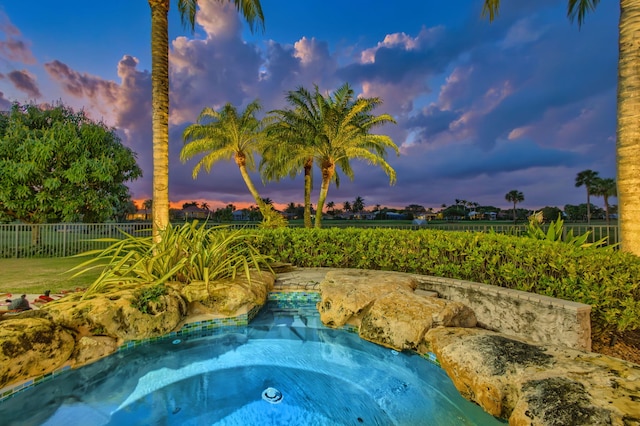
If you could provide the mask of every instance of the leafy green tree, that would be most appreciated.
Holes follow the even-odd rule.
[[[553,206],[546,206],[540,210],[544,222],[550,222],[555,220],[562,215],[562,211],[557,207]]]
[[[637,35],[640,31],[640,22],[638,18],[639,0],[619,0],[620,8],[618,48],[617,130],[617,187],[620,210],[619,220],[620,228],[620,246],[622,250],[640,256],[640,229],[637,225],[637,219],[640,214],[640,187],[637,183],[637,168],[640,163],[640,140],[637,136],[640,132],[640,122],[637,118],[637,113],[640,109],[640,56],[636,41]],[[577,18],[578,25],[581,26],[587,14],[595,10],[601,0],[568,0],[568,16],[572,21]],[[493,20],[497,14],[501,0],[484,0],[483,14]]]
[[[598,172],[590,170],[585,170],[578,173],[575,180],[575,187],[585,186],[587,194],[587,222],[589,225],[591,216],[590,205],[590,196],[592,193],[592,188],[595,182],[598,177]]]
[[[513,213],[514,225],[517,221],[517,219],[516,204],[524,201],[524,196],[522,192],[515,190],[511,190],[505,195],[505,199],[508,201],[513,203]]]
[[[114,207],[114,214],[113,218],[118,222],[125,222],[128,216],[137,212],[137,207],[133,200],[132,200],[130,196],[126,198],[119,200]]]
[[[204,108],[196,122],[185,129],[183,133],[185,143],[179,157],[184,162],[198,155],[203,155],[194,168],[192,173],[194,180],[203,167],[208,173],[215,163],[222,160],[228,161],[233,158],[249,191],[253,197],[265,221],[276,220],[275,215],[279,215],[267,201],[271,200],[261,198],[248,172],[255,169],[254,153],[260,152],[267,138],[264,130],[262,121],[255,117],[260,108],[260,104],[257,100],[250,103],[240,115],[234,106],[228,102],[219,112],[209,108]]]
[[[151,11],[151,46],[152,68],[151,74],[152,86],[152,121],[153,143],[153,196],[154,201],[152,216],[153,239],[156,243],[160,241],[161,237],[160,231],[166,228],[169,223],[169,179],[168,175],[169,157],[169,57],[168,14],[171,0],[148,0]],[[253,31],[256,24],[264,29],[264,18],[261,5],[259,0],[232,0],[235,7],[244,17]],[[178,8],[183,24],[194,30],[198,0],[178,0]]]
[[[34,224],[53,222],[74,222],[97,223],[113,218],[118,210],[124,208],[131,197],[125,182],[132,181],[143,175],[136,162],[136,153],[124,146],[114,130],[102,123],[90,120],[83,111],[77,112],[61,104],[45,109],[32,104],[22,105],[16,103],[0,122],[0,212],[8,218]]]
[[[617,196],[617,188],[616,181],[611,178],[596,178],[591,189],[592,195],[599,196],[603,197],[605,205],[605,215],[607,224],[611,223],[610,222],[610,212],[609,197],[613,197]]]

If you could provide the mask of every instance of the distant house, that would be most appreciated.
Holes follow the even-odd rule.
[[[152,214],[152,210],[150,209],[141,209],[134,212],[136,213],[128,213],[126,219],[132,221],[146,221],[151,220]]]
[[[182,213],[185,220],[202,219],[208,219],[212,213],[207,209],[205,209],[192,205],[182,209]]]

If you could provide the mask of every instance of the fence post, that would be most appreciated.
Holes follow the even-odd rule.
[[[20,225],[16,224],[14,226],[15,243],[14,248],[15,246],[14,257],[17,258],[18,258],[19,238],[19,226]]]
[[[67,229],[67,223],[63,224],[63,239],[62,256],[65,257],[66,255]]]

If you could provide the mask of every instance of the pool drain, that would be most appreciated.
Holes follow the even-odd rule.
[[[270,387],[269,387],[262,392],[262,399],[272,404],[277,404],[281,402],[283,398],[283,397],[282,393],[278,390],[274,388]]]

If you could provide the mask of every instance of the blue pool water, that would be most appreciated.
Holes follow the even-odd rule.
[[[90,365],[63,373],[55,379],[20,393],[0,404],[0,424],[8,425],[318,425],[484,425],[503,424],[460,396],[443,370],[415,354],[399,353],[363,340],[348,331],[325,328],[321,323],[314,302],[291,306],[290,302],[270,301],[248,326],[221,327],[209,333],[168,339],[122,351]]]

